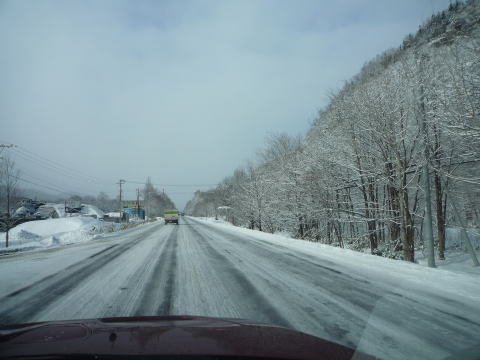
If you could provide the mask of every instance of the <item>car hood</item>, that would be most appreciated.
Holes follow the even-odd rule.
[[[84,355],[113,356],[124,355],[131,356],[166,355],[189,356],[246,357],[288,359],[351,359],[355,354],[355,359],[372,359],[372,358],[347,347],[296,331],[277,326],[264,324],[249,320],[201,317],[193,316],[164,316],[160,317],[126,317],[91,319],[87,320],[47,322],[0,326],[0,347],[2,351],[2,357],[11,358],[55,356],[66,357]]]

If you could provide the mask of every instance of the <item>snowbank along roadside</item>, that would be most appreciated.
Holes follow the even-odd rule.
[[[0,253],[4,253],[41,248],[55,247],[82,242],[104,237],[117,232],[128,229],[139,224],[121,224],[101,221],[87,216],[76,216],[70,217],[31,221],[21,224],[11,229],[9,233],[9,247],[5,249],[5,233],[0,233]]]

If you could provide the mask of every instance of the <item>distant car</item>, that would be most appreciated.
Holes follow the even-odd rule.
[[[41,205],[35,213],[34,215],[36,219],[39,219],[58,218],[59,216],[55,208],[51,206],[45,205]]]
[[[178,225],[179,221],[179,216],[180,212],[177,210],[168,210],[164,212],[164,219],[166,224],[170,223],[174,223]]]

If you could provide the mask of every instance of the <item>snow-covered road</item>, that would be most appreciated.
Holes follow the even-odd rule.
[[[355,271],[355,263],[349,266],[333,261],[331,256],[315,255],[266,240],[262,237],[190,218],[182,218],[180,226],[156,223],[144,226],[128,233],[90,242],[59,248],[7,255],[0,258],[0,323],[28,322],[33,321],[140,315],[185,314],[251,319],[290,327],[360,349],[381,357],[399,359],[407,358],[436,359],[479,345],[480,323],[479,302],[470,298],[456,297],[434,291],[428,287],[412,289],[384,273],[381,278],[364,271]]]

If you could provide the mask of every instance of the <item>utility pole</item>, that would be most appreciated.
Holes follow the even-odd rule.
[[[125,184],[126,181],[122,179],[121,178],[117,184],[119,185],[119,210],[120,222],[122,222],[122,215],[123,211],[122,202],[122,185]]]
[[[426,123],[425,98],[423,79],[423,62],[426,57],[426,55],[421,54],[419,61],[419,68],[420,72],[419,76],[420,84],[420,118],[424,141],[424,158],[425,162],[423,178],[423,184],[425,195],[425,213],[424,220],[425,224],[424,237],[425,244],[427,244],[428,256],[428,267],[434,268],[436,267],[435,262],[434,246],[433,231],[432,218],[431,199],[429,167],[430,158],[430,154],[428,140],[428,131]]]
[[[139,201],[140,193],[139,188],[136,189],[137,195],[137,209],[141,208],[140,207],[139,205]],[[138,213],[138,210],[137,211]]]
[[[137,195],[136,206],[137,208],[136,213],[137,219],[140,219],[140,213],[139,209],[140,209],[139,203],[140,191],[138,187],[136,190]]]

